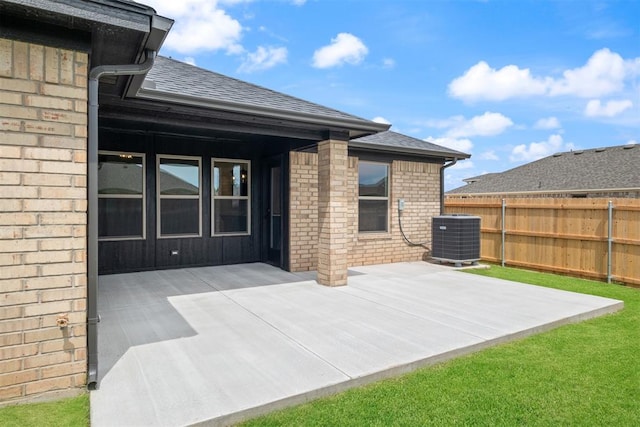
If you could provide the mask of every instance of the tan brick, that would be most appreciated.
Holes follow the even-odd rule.
[[[86,347],[86,337],[72,337],[61,340],[55,340],[42,342],[40,345],[42,354],[63,351],[73,353],[77,347],[78,348]]]
[[[84,150],[78,150],[73,152],[73,161],[79,163],[86,163],[87,161],[87,152]]]
[[[67,149],[43,148],[34,148],[28,147],[23,149],[23,157],[26,159],[51,160],[58,161],[70,161],[72,158],[72,152]]]
[[[74,360],[77,361],[86,361],[87,357],[87,349],[85,348],[78,348],[80,349],[76,349],[74,353]]]
[[[36,251],[38,248],[38,242],[35,240],[2,240],[0,243],[0,253],[8,253],[27,252]]]
[[[0,38],[0,76],[12,77],[12,63],[13,53],[12,42],[9,40]]]
[[[43,199],[87,199],[87,192],[85,188],[59,187],[42,187],[39,192],[39,197]]]
[[[77,88],[66,86],[57,85],[51,84],[42,84],[40,89],[42,95],[53,96],[63,98],[83,99],[87,99],[87,90],[83,88]]]
[[[25,200],[23,203],[23,210],[27,212],[33,211],[40,212],[63,211],[71,211],[73,206],[72,201],[68,200]]]
[[[21,177],[20,173],[12,172],[0,172],[0,183],[2,183],[2,185],[20,185],[21,183]]]
[[[73,51],[61,50],[60,53],[60,83],[68,85],[74,84],[74,56]]]
[[[14,186],[0,186],[0,198],[11,199],[21,199],[38,198],[38,189],[34,187]]]
[[[76,387],[84,387],[87,383],[87,373],[86,371],[83,373],[74,375],[72,378],[73,379],[72,384]]]
[[[73,280],[71,274],[66,276],[46,277],[31,277],[26,280],[24,285],[25,289],[44,289],[61,288],[68,287],[72,285]]]
[[[59,135],[70,136],[73,130],[72,125],[66,123],[62,123],[43,121],[29,121],[23,120],[24,130],[27,132],[41,134]]]
[[[0,140],[4,146],[13,145],[30,146],[34,146],[38,144],[38,136],[29,134],[20,133],[4,132],[0,132]]]
[[[45,47],[45,81],[52,83],[59,83],[59,61],[58,50],[54,48],[50,47]],[[61,95],[55,95],[58,96],[63,96]]]
[[[24,360],[25,369],[37,368],[37,367],[54,365],[58,364],[67,363],[72,361],[72,355],[67,352],[58,352],[56,353],[51,353],[43,355],[33,356],[28,358]]]
[[[15,227],[7,226],[9,227],[4,227],[0,228],[0,240],[22,239],[22,227]]]
[[[34,95],[24,95],[24,105],[27,106],[43,108],[70,111],[74,109],[74,101],[72,100],[53,97]]]
[[[57,377],[59,378],[54,378],[42,380],[26,384],[25,391],[26,395],[40,394],[48,391],[59,390],[67,389],[73,387],[72,377]]]
[[[42,46],[31,44],[30,47],[29,75],[30,80],[42,81],[44,78],[44,47]]]
[[[13,48],[13,74],[14,78],[24,79],[28,79],[29,75],[28,71],[28,44],[23,42],[14,41]]]
[[[85,138],[88,136],[87,131],[87,126],[85,125],[75,125],[74,128],[74,136],[80,138]]]
[[[76,263],[59,263],[55,264],[47,264],[41,265],[41,272],[43,276],[49,276],[62,275],[82,273],[86,271],[86,267],[84,264]]]
[[[82,138],[78,138],[57,136],[51,136],[47,135],[42,137],[42,147],[62,148],[81,149],[86,149],[86,139]]]
[[[22,332],[18,332],[14,333],[0,334],[0,347],[5,347],[18,345],[23,344],[23,336]]]
[[[23,172],[36,172],[39,167],[39,162],[34,160],[12,159],[8,159],[0,158],[0,171]]]
[[[87,335],[87,328],[86,324],[82,324],[78,325],[73,325],[72,330],[73,336],[78,337]]]
[[[55,173],[73,175],[77,175],[86,174],[87,170],[86,164],[75,163],[60,161],[46,161],[42,160],[40,164],[40,172],[47,173]]]
[[[19,385],[19,386],[8,387],[4,388],[0,388],[0,400],[9,400],[11,399],[20,397],[24,395],[24,386]]]
[[[62,364],[41,369],[41,374],[43,379],[46,378],[58,377],[81,373],[86,371],[86,363],[82,361],[80,362],[74,362],[66,364]]]
[[[87,217],[86,213],[53,212],[51,213],[44,213],[40,214],[40,224],[45,225],[64,224],[81,225],[85,225],[87,222]]]
[[[30,356],[37,354],[38,350],[38,344],[25,344],[16,346],[0,348],[0,360],[6,360],[19,358],[23,357]]]
[[[88,110],[88,106],[86,101],[79,101],[79,100],[74,102],[74,110],[77,112],[86,114]],[[84,86],[82,87],[86,87],[86,77],[82,76],[78,76],[76,79],[84,82]],[[79,87],[81,85],[75,84]]]
[[[34,318],[24,319],[12,319],[8,320],[0,321],[0,333],[6,333],[10,332],[23,331],[35,329],[39,327],[40,322],[38,318]]]
[[[0,77],[0,91],[5,91],[27,93],[36,93],[38,89],[38,83],[31,81],[25,80],[21,80],[10,78],[4,78]]]
[[[42,240],[39,246],[41,250],[58,250],[81,249],[86,249],[86,239],[78,238],[62,238],[60,239],[54,239]]]
[[[37,291],[25,291],[23,292],[3,292],[0,296],[0,306],[4,306],[19,305],[37,303],[39,297]],[[11,269],[7,267],[3,269]]]
[[[83,299],[78,299],[74,300],[72,306],[72,310],[75,312],[85,312],[87,308],[87,302],[86,298],[81,298]]]
[[[37,224],[38,218],[36,214],[16,212],[7,213],[3,212],[0,212],[0,225],[4,226],[7,225],[28,225]],[[20,210],[22,206],[22,203],[19,203],[20,207],[19,208]],[[0,207],[2,204],[0,202]]]
[[[18,359],[12,359],[14,360],[4,361],[0,361],[0,373],[7,373],[22,370],[22,364],[23,366],[22,360]]]
[[[41,301],[44,302],[67,300],[75,299],[86,298],[86,287],[78,287],[76,288],[67,288],[50,290],[42,291],[41,297]]]
[[[81,225],[83,226],[74,226],[72,232],[73,237],[86,237],[87,233],[87,229],[86,225]]]
[[[82,124],[86,124],[87,120],[87,114],[78,113],[55,110],[41,110],[41,116],[42,120],[48,121],[65,123]]]
[[[57,302],[51,302],[35,304],[29,305],[24,307],[24,316],[27,317],[36,316],[44,314],[57,313],[65,313],[70,311],[71,305],[69,301],[61,301]]]
[[[45,328],[47,329],[42,329],[24,332],[24,336],[25,344],[28,343],[48,341],[51,340],[64,339],[68,336],[67,329],[61,328]]]
[[[86,262],[86,251],[82,250],[77,250],[73,251],[73,261],[78,263],[82,263]]]
[[[40,226],[26,227],[24,233],[24,237],[29,239],[34,238],[45,238],[66,237],[71,235],[72,231],[72,227],[67,225],[42,225]]]
[[[13,319],[22,317],[23,313],[23,309],[22,307],[18,307],[12,306],[14,307],[0,307],[0,320]],[[0,285],[1,284],[5,281],[0,281]]]
[[[28,174],[24,174],[22,178],[23,185],[30,186],[43,186],[66,187],[71,186],[72,182],[72,177],[67,175],[55,174],[33,173]]]
[[[4,292],[14,292],[23,290],[23,284],[21,278],[15,278],[11,279],[0,279],[0,288]],[[14,256],[21,257],[21,254],[9,254],[9,256]]]
[[[0,375],[0,387],[15,385],[32,381],[36,380],[38,377],[38,370],[28,370],[27,371],[23,371],[8,373],[9,374]]]
[[[19,132],[22,130],[23,122],[19,119],[8,118],[4,117],[0,117],[0,131],[6,131]]]
[[[86,212],[87,210],[87,200],[74,200],[73,203],[73,211],[78,212]]]
[[[71,262],[73,259],[73,253],[70,251],[45,251],[41,252],[36,252],[28,253],[24,255],[24,264],[43,264],[50,263]]]
[[[0,103],[5,104],[17,105],[21,105],[23,102],[23,95],[19,93],[12,93],[4,92],[3,94],[2,92],[2,96],[0,99]]]
[[[13,105],[8,105],[0,104],[0,116],[8,118],[38,120],[38,111],[32,108]]]

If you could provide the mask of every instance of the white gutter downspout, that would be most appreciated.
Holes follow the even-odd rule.
[[[444,215],[445,204],[444,202],[445,198],[444,193],[444,170],[449,167],[453,166],[457,163],[458,159],[457,158],[453,158],[453,159],[450,163],[446,164],[443,165],[440,170],[440,215]]]
[[[88,214],[87,219],[88,223],[87,238],[87,272],[88,276],[87,291],[87,310],[88,328],[87,332],[88,360],[88,388],[93,389],[97,387],[98,377],[98,361],[97,324],[99,320],[97,309],[98,277],[98,107],[98,96],[99,80],[102,76],[109,75],[114,76],[143,74],[149,71],[153,65],[156,52],[147,49],[145,61],[140,64],[116,65],[106,65],[94,67],[90,72],[89,77],[88,95],[89,99],[88,114],[88,148],[87,152],[88,170],[87,190],[88,194]]]

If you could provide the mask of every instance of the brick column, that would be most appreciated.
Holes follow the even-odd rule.
[[[347,284],[347,244],[348,240],[347,231],[347,173],[348,145],[347,141],[327,140],[318,144],[318,271],[317,279],[318,283],[328,286],[338,286]]]
[[[86,219],[87,76],[88,57],[85,53],[26,43],[0,38],[0,401],[15,401],[35,398],[52,391],[55,396],[79,393],[86,382]]]

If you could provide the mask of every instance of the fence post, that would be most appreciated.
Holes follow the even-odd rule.
[[[613,232],[612,234],[613,228],[612,220],[613,218],[613,205],[612,201],[608,201],[608,232],[607,247],[608,245],[607,254],[607,283],[611,283],[612,279],[612,254]]]
[[[501,255],[501,266],[504,267],[505,265],[505,242],[506,228],[505,224],[506,212],[506,200],[502,198],[502,216],[501,223],[502,231],[501,236],[502,234]]]

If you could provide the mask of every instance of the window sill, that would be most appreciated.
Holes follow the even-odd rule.
[[[360,241],[383,240],[391,240],[392,236],[390,232],[360,232],[357,236],[357,240]]]

